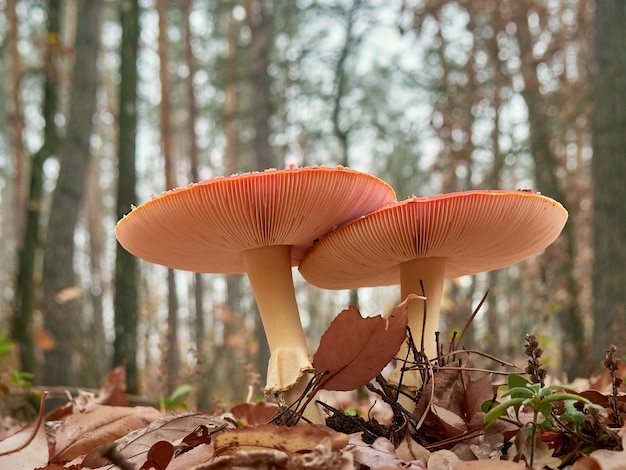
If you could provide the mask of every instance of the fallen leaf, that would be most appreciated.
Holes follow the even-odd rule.
[[[592,465],[589,461],[590,466],[581,468],[591,468],[589,469],[597,468],[601,470],[626,470],[626,452],[625,450],[617,451],[602,449],[591,452],[588,457],[598,464],[598,467],[591,466]],[[622,437],[622,448],[626,449],[626,432]],[[624,428],[619,432],[623,432]]]
[[[97,395],[95,402],[103,405],[116,406],[128,406],[129,402],[128,398],[125,393],[127,384],[126,379],[126,372],[124,366],[118,366],[108,373]]]
[[[255,426],[253,425],[265,424],[271,421],[274,415],[279,409],[277,404],[265,402],[259,402],[255,403],[244,403],[236,405],[230,410],[234,418],[246,425]]]
[[[409,433],[406,433],[404,438],[395,449],[396,456],[405,461],[420,461],[427,462],[431,452],[415,441]]]
[[[381,437],[377,438],[371,445],[365,444],[358,434],[351,434],[350,441],[346,449],[354,455],[355,461],[361,465],[372,470],[392,469],[399,468],[413,470],[425,470],[427,466],[421,461],[406,461],[397,455],[394,446],[388,439]]]
[[[461,461],[454,464],[453,470],[519,470],[528,468],[524,465],[509,461],[493,460],[479,460],[477,461]]]
[[[418,297],[411,295],[385,316],[363,318],[355,306],[341,312],[333,321],[322,337],[318,349],[313,358],[313,365],[317,372],[328,372],[321,388],[329,390],[346,391],[355,389],[366,384],[380,373],[385,366],[393,359],[405,339],[408,313],[408,303]]]
[[[229,421],[203,413],[186,412],[181,414],[170,416],[163,416],[144,428],[136,430],[120,438],[116,442],[117,450],[131,463],[140,467],[147,459],[147,453],[154,444],[160,441],[167,441],[176,446],[192,436],[197,437],[197,429],[206,425],[209,435],[213,436],[222,430],[234,426]],[[95,448],[83,459],[82,466],[89,468],[107,467],[108,461],[100,456],[100,448]],[[212,449],[211,454],[203,457],[202,462],[207,461],[212,457]]]
[[[150,407],[120,407],[92,404],[83,413],[69,416],[65,420],[57,430],[55,436],[55,443],[52,463],[65,463],[88,453],[93,449],[126,435],[131,431],[145,427],[161,415],[159,411]]]
[[[578,458],[574,464],[572,465],[571,470],[603,470],[599,463],[594,459],[588,456],[584,455]]]
[[[449,450],[442,449],[432,453],[428,459],[427,468],[429,470],[453,470],[454,464],[458,462],[459,458],[455,454]]]
[[[325,438],[309,452],[298,454],[290,454],[274,449],[270,449],[251,451],[240,451],[233,454],[216,458],[214,462],[197,467],[193,470],[242,469],[253,469],[251,468],[302,470],[307,469],[342,470],[353,470],[357,468],[354,461],[354,457],[351,453],[333,450],[331,439]],[[175,468],[170,470],[179,470]]]
[[[158,441],[148,450],[147,455],[146,462],[141,466],[139,470],[148,470],[152,469],[159,470],[165,470],[170,463],[174,455],[175,450],[174,445],[167,441]]]
[[[45,392],[41,399],[40,410],[37,420],[27,425],[19,431],[0,442],[0,468],[4,469],[19,470],[30,470],[34,468],[45,466],[48,462],[49,458],[49,451],[46,433],[44,427],[43,412],[46,395]]]
[[[310,451],[324,439],[330,439],[333,450],[338,450],[344,447],[349,442],[346,434],[336,432],[326,426],[313,424],[303,424],[292,427],[288,427],[271,424],[257,426],[225,430],[214,438],[216,455],[223,455],[232,454],[241,450],[276,449],[287,452],[294,453]]]

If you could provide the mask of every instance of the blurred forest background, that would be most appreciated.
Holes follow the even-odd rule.
[[[538,334],[545,348],[551,374],[571,378],[594,374],[608,345],[626,346],[626,53],[622,43],[626,24],[626,2],[619,0],[235,0],[0,0],[0,100],[4,105],[0,118],[0,326],[16,344],[16,368],[34,373],[36,384],[95,387],[113,365],[126,364],[129,390],[156,399],[183,383],[192,384],[198,406],[244,401],[257,373],[264,377],[268,352],[246,278],[173,271],[135,259],[115,244],[114,223],[135,205],[165,190],[214,176],[295,164],[339,164],[375,174],[393,185],[399,199],[458,190],[529,187],[562,202],[571,218],[557,242],[540,255],[504,270],[448,281],[444,295],[442,332],[459,331],[488,288],[488,298],[463,344],[513,361],[520,356],[525,333]],[[399,301],[399,289],[326,292],[307,285],[294,270],[303,323],[313,350],[332,317],[355,301],[366,314],[383,314]]]

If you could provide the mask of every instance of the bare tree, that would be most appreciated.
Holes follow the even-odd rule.
[[[97,60],[100,43],[100,18],[102,0],[80,0],[78,5],[74,71],[72,81],[72,92],[65,143],[59,158],[59,173],[51,204],[46,240],[43,270],[44,324],[55,340],[55,347],[45,353],[44,381],[48,384],[76,384],[82,355],[90,354],[89,349],[83,347],[81,326],[82,322],[81,295],[77,294],[77,280],[74,270],[74,233],[81,206],[84,202],[85,185],[90,156],[90,146],[95,108],[97,83]]]
[[[176,185],[175,166],[173,152],[173,130],[171,116],[172,110],[170,98],[169,53],[168,28],[169,21],[168,6],[169,2],[165,0],[157,0],[156,7],[159,17],[159,30],[158,49],[160,61],[159,74],[161,89],[161,98],[159,110],[161,138],[161,143],[165,166],[165,181],[166,189],[173,189]],[[167,273],[168,295],[168,312],[165,360],[166,374],[166,393],[172,393],[178,385],[180,360],[178,337],[178,299],[176,289],[176,280],[175,271],[170,268]]]
[[[43,140],[41,147],[31,158],[27,205],[25,205],[26,219],[22,238],[18,243],[18,261],[12,322],[12,336],[19,346],[21,369],[33,373],[37,372],[36,351],[33,334],[33,313],[35,309],[36,291],[36,259],[41,248],[40,223],[43,199],[44,162],[58,151],[60,140],[58,128],[54,118],[58,110],[59,95],[57,61],[60,48],[59,38],[60,14],[60,0],[49,0],[47,11],[47,29],[43,69],[44,74],[42,116],[44,121]]]
[[[137,61],[140,30],[138,0],[121,0],[119,10],[122,35],[120,57],[119,112],[118,125],[118,173],[116,214],[118,219],[124,215],[136,201],[136,144],[137,122],[137,86],[138,80]],[[114,319],[115,331],[113,361],[114,366],[124,364],[126,369],[128,393],[138,393],[140,388],[137,361],[137,332],[139,317],[139,277],[136,257],[128,252],[118,243],[116,247],[114,307]]]
[[[626,26],[626,4],[618,0],[604,0],[596,3],[594,53],[595,63],[592,122],[593,132],[593,152],[592,167],[594,184],[593,197],[593,243],[594,251],[593,274],[593,355],[599,360],[612,343],[623,349],[626,345],[626,208],[624,204],[626,192],[623,178],[626,173],[626,105],[626,57],[623,51],[623,33]]]

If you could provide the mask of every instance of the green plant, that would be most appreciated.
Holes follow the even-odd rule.
[[[530,447],[530,454],[527,459],[527,464],[532,466],[534,462],[535,450],[540,443],[538,439],[538,431],[556,431],[575,437],[582,443],[594,448],[602,447],[602,440],[607,432],[601,431],[592,436],[588,431],[591,422],[601,422],[600,416],[607,413],[602,406],[594,404],[586,398],[578,394],[571,388],[561,385],[544,385],[547,373],[540,360],[543,352],[534,335],[526,335],[525,353],[528,357],[528,364],[525,370],[529,376],[529,380],[517,374],[508,374],[506,390],[501,396],[509,400],[500,403],[494,400],[485,401],[482,405],[482,409],[486,414],[484,420],[487,427],[497,420],[502,420],[519,426],[521,430],[529,432]],[[532,416],[530,422],[525,422],[519,414],[523,411],[530,411]]]
[[[33,377],[32,373],[17,370],[11,366],[11,352],[14,348],[14,344],[10,339],[6,330],[4,329],[0,329],[0,393],[7,396],[10,392],[11,388],[20,388],[24,389],[32,386],[31,381]]]
[[[187,409],[188,407],[187,403],[182,398],[190,392],[192,391],[191,385],[186,384],[182,384],[176,388],[172,394],[167,397],[161,398],[158,402],[160,408],[164,410],[170,411],[174,411],[178,409]]]

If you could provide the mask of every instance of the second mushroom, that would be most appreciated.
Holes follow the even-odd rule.
[[[412,293],[422,294],[421,282],[426,296],[426,319],[423,301],[413,301],[409,307],[409,326],[419,350],[420,338],[424,341],[424,353],[429,360],[437,357],[435,334],[439,327],[440,305],[445,278],[453,278],[502,268],[513,264],[541,251],[555,240],[563,228],[568,216],[567,211],[557,202],[547,197],[527,191],[481,190],[445,194],[429,197],[415,197],[389,205],[335,230],[319,241],[306,255],[299,268],[304,278],[313,285],[328,289],[351,289],[365,287],[400,285],[402,299]],[[399,383],[401,375],[403,387],[413,392],[422,384],[419,370],[402,371],[398,367],[390,376],[390,382]],[[399,351],[399,358],[407,357],[407,344]],[[412,403],[402,400],[407,408]]]

